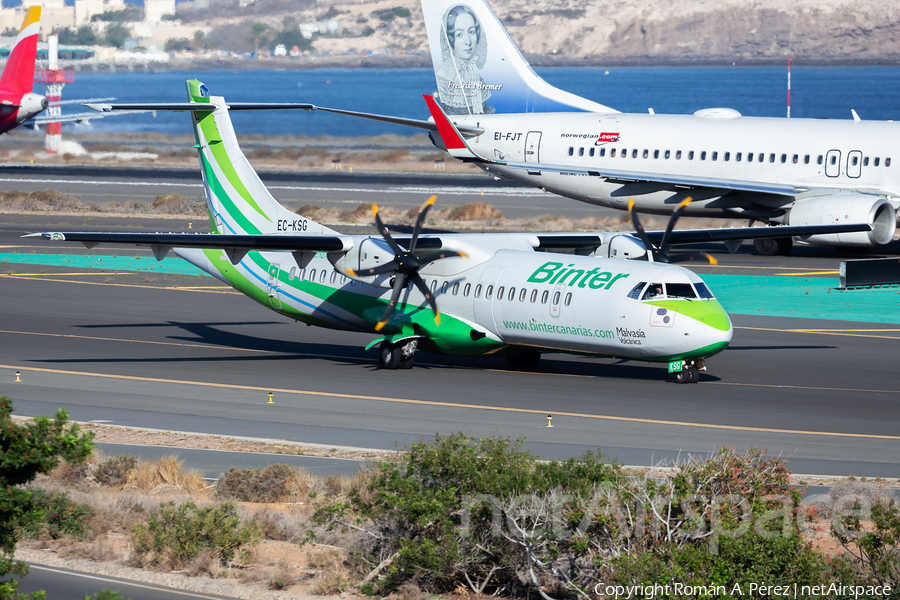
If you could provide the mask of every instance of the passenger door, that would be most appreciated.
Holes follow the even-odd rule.
[[[525,162],[540,162],[539,157],[539,149],[541,136],[541,132],[537,131],[532,131],[527,133],[525,143]]]
[[[485,269],[478,282],[482,287],[481,292],[478,298],[473,298],[475,321],[491,331],[497,333],[493,307],[498,284],[502,275],[505,271],[507,267],[491,266]],[[440,304],[440,297],[438,301]]]
[[[282,304],[280,300],[279,280],[280,268],[280,264],[271,263],[268,268],[267,286],[268,290],[268,296],[270,304],[274,309],[282,309]]]

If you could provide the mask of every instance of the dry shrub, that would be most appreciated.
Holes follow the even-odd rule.
[[[96,481],[102,485],[113,487],[123,487],[131,483],[134,479],[138,464],[137,458],[133,456],[120,455],[99,463],[94,474]]]
[[[816,503],[816,505],[824,517],[831,518],[836,508],[845,512],[857,502],[866,513],[877,504],[887,505],[895,497],[890,489],[884,488],[872,483],[849,480],[844,480],[836,483],[831,489],[827,499]]]
[[[322,209],[320,206],[316,205],[305,204],[294,210],[297,214],[313,220],[320,220],[319,214],[321,213]]]
[[[16,190],[0,193],[0,206],[11,209],[35,212],[101,212],[100,206],[94,203],[83,203],[80,198],[51,189],[39,190],[30,193]]]
[[[50,480],[62,486],[66,487],[75,488],[89,484],[92,478],[92,474],[95,469],[100,456],[97,452],[89,456],[81,465],[74,465],[67,462],[61,462],[49,475]]]
[[[264,503],[285,502],[294,497],[307,495],[309,488],[309,476],[300,476],[298,470],[288,464],[274,464],[261,469],[231,469],[220,478],[216,486],[216,494],[218,498],[227,499],[234,499],[239,501]]]
[[[264,146],[255,148],[248,153],[248,158],[253,159],[266,159],[275,156],[275,151],[271,148]]]
[[[310,592],[315,595],[335,595],[340,594],[349,582],[350,578],[342,556],[338,549],[324,548],[311,551],[307,556],[308,565],[319,572],[315,579],[311,582]]]
[[[497,209],[489,204],[478,202],[466,204],[453,208],[447,218],[454,221],[473,221],[494,220],[502,218],[502,213]]]
[[[218,574],[219,562],[215,552],[210,549],[203,550],[186,565],[186,571],[191,577],[206,576],[212,578],[216,578]]]
[[[268,588],[274,590],[285,590],[298,582],[295,568],[294,570],[285,558],[280,558],[275,569],[268,572],[267,583]]]
[[[162,214],[177,215],[202,216],[205,215],[207,210],[206,203],[175,193],[160,195],[155,198],[150,206],[153,212]]]
[[[369,223],[373,219],[372,204],[368,203],[364,203],[359,205],[353,210],[346,209],[341,211],[340,218],[342,221],[355,222],[364,221]],[[380,207],[379,210],[383,215],[384,212]]]
[[[154,490],[162,486],[169,486],[185,492],[193,494],[201,492],[207,487],[199,471],[184,468],[183,462],[173,455],[169,455],[154,462],[140,461],[135,473],[134,484],[137,488],[145,490]]]
[[[102,536],[91,542],[77,543],[72,544],[59,551],[60,558],[77,558],[89,560],[95,562],[119,563],[124,561],[126,557],[126,552],[122,549],[118,547],[107,536]]]
[[[379,160],[386,162],[402,162],[412,160],[412,153],[407,149],[397,149],[395,150],[385,151],[380,153]]]
[[[394,593],[388,596],[388,600],[425,600],[430,597],[423,592],[414,582],[407,582],[398,587]],[[464,591],[468,592],[468,588],[462,587]]]

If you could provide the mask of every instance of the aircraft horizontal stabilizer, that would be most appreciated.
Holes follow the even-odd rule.
[[[83,112],[64,115],[52,116],[43,115],[35,118],[28,122],[28,125],[41,126],[50,123],[60,123],[75,122],[79,123],[113,115],[105,114],[99,114],[92,112]],[[114,113],[115,116],[153,112],[149,110],[131,110]]]
[[[247,235],[164,233],[74,232],[47,232],[26,235],[22,237],[41,237],[49,240],[82,242],[86,244],[111,243],[178,248],[239,249],[280,251],[343,252],[348,250],[354,245],[350,237],[330,236]]]

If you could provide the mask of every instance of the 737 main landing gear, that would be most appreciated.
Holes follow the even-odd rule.
[[[699,383],[699,372],[702,370],[706,370],[705,365],[702,359],[698,360],[687,360],[683,362],[683,368],[675,373],[675,381],[680,384],[695,383]]]
[[[379,356],[378,367],[384,369],[411,369],[414,362],[415,353],[417,348],[418,340],[413,340],[406,343],[397,344],[393,344],[387,341],[382,342],[379,348]]]

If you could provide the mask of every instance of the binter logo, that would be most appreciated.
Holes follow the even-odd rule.
[[[617,132],[602,132],[595,143],[595,145],[601,145],[607,143],[618,142],[620,138],[620,134]]]
[[[570,287],[575,286],[582,288],[588,287],[595,290],[604,289],[609,289],[617,280],[627,278],[629,274],[618,273],[614,275],[610,272],[602,272],[596,267],[588,271],[581,269],[571,269],[575,264],[570,264],[565,268],[561,262],[547,262],[535,271],[528,277],[527,282],[533,283],[566,284]]]

